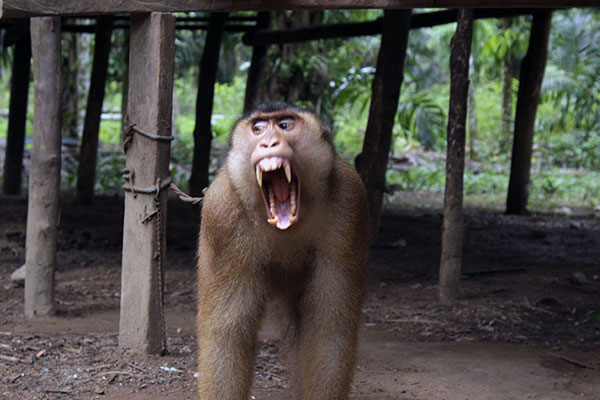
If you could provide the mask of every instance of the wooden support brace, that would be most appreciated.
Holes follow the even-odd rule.
[[[88,205],[92,203],[96,179],[96,169],[99,138],[99,133],[106,81],[108,71],[113,21],[111,17],[99,17],[97,21],[94,48],[94,55],[91,76],[81,143],[77,178],[76,195],[79,203]]]
[[[520,78],[514,127],[514,137],[511,161],[511,168],[506,206],[506,214],[526,214],[529,193],[532,150],[536,115],[547,58],[548,44],[551,27],[552,11],[548,10],[542,10],[534,13],[531,29],[528,51],[521,65]]]
[[[9,114],[4,164],[3,189],[4,194],[12,195],[21,194],[24,146],[25,142],[27,109],[31,67],[31,42],[29,30],[29,21],[17,21],[11,31],[17,35],[14,48],[11,81]],[[10,30],[6,35],[11,34]]]
[[[410,28],[411,10],[386,10],[384,14],[382,39],[377,61],[376,71],[372,85],[372,97],[362,152],[357,158],[356,167],[366,187],[369,205],[373,238],[377,234],[385,187],[385,178],[387,167],[393,127],[397,110],[403,76],[404,63]]]
[[[157,354],[164,352],[166,341],[163,310],[165,241],[167,189],[164,184],[169,178],[170,141],[135,134],[128,145],[126,169],[129,173],[127,187],[135,190],[126,190],[123,243],[121,302],[119,334],[119,344],[121,348],[140,353]],[[128,121],[142,130],[159,136],[170,137],[171,125],[174,55],[175,18],[172,14],[153,13],[133,15],[131,20],[129,93],[128,98]],[[145,190],[155,187],[153,191]]]
[[[450,100],[447,134],[447,151],[443,230],[442,235],[442,251],[440,267],[440,303],[450,306],[458,297],[462,260],[464,228],[463,217],[463,183],[465,148],[465,130],[469,81],[469,60],[470,56],[473,30],[473,9],[468,9],[459,9],[457,28],[451,42],[450,71],[451,69]]]
[[[54,277],[56,258],[57,229],[59,214],[60,175],[61,155],[61,120],[60,99],[61,91],[61,40],[60,17],[44,17],[31,19],[31,33],[35,91],[33,144],[31,153],[26,243],[25,317],[37,317],[55,314],[54,296]]]

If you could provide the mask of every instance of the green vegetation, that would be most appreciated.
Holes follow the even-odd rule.
[[[530,196],[530,210],[547,210],[563,205],[593,208],[600,206],[600,11],[591,9],[574,9],[554,12],[549,55],[537,116]],[[379,38],[374,36],[304,43],[283,48],[272,46],[269,52],[270,58],[265,76],[275,84],[264,86],[265,98],[274,97],[317,108],[330,124],[338,152],[350,163],[360,153],[367,123],[372,80],[375,70]],[[511,133],[503,129],[503,95],[512,109],[507,111],[513,116],[517,98],[520,61],[526,52],[531,18],[519,17],[510,21],[480,20],[475,23],[471,80],[474,89],[472,121],[476,121],[476,128],[468,125],[468,165],[465,174],[466,203],[503,209],[506,194],[510,164]],[[444,170],[445,140],[449,94],[449,43],[455,29],[455,23],[433,28],[411,31],[402,92],[393,134],[392,156],[397,158],[407,154],[417,155],[422,162],[401,170],[390,168],[387,183],[399,192],[390,199],[398,199],[405,191],[443,194],[445,174]],[[204,32],[177,32],[176,74],[174,102],[175,139],[172,149],[172,177],[179,186],[186,187],[192,158],[198,60],[202,52]],[[228,133],[242,111],[246,78],[251,52],[241,41],[241,34],[225,34],[213,112],[213,153],[216,166],[226,153]],[[98,163],[98,188],[106,190],[118,189],[122,182],[120,176],[125,157],[117,150],[121,137],[121,122],[119,118],[102,120],[100,135],[102,149]],[[124,70],[123,32],[113,34],[114,47],[104,109],[113,113],[120,112],[122,74]],[[381,11],[325,11],[317,16],[324,23],[368,21],[381,16]],[[0,109],[8,109],[9,64],[5,64],[0,75]],[[291,26],[302,21],[297,13],[287,12],[280,19]],[[513,77],[509,84],[503,83],[504,67],[510,68]],[[64,184],[74,185],[74,172],[63,174]],[[0,118],[0,139],[6,136],[6,118]],[[31,94],[28,131],[31,135],[33,99]],[[285,90],[297,92],[295,98]]]

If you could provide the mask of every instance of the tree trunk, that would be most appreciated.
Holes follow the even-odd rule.
[[[94,56],[91,74],[89,92],[88,97],[80,151],[76,192],[78,202],[85,205],[90,205],[93,199],[96,174],[98,139],[108,66],[113,21],[111,16],[97,17],[94,50]]]
[[[12,69],[8,127],[7,134],[4,165],[3,184],[3,193],[9,195],[17,195],[21,193],[23,156],[26,131],[27,108],[31,68],[31,42],[28,20],[20,21],[18,23],[23,31],[22,35],[15,43]]]
[[[166,341],[163,309],[164,281],[164,261],[166,252],[167,190],[169,179],[170,141],[134,134],[127,141],[126,184],[123,241],[120,320],[119,327],[119,347],[140,353],[157,354],[165,351]],[[175,16],[166,13],[134,14],[131,21],[130,87],[128,108],[129,122],[142,130],[158,137],[170,136],[172,104],[175,34]]]
[[[384,10],[383,30],[375,75],[372,86],[372,95],[368,120],[362,152],[357,158],[357,169],[367,189],[373,239],[377,234],[385,187],[385,179],[392,136],[392,131],[397,111],[401,85],[403,80],[403,71],[410,26],[411,10]]]
[[[473,9],[460,9],[456,31],[451,43],[450,69],[451,73],[450,102],[448,122],[447,145],[446,176],[444,203],[444,214],[442,238],[442,249],[439,278],[440,282],[440,303],[450,306],[458,298],[462,260],[464,226],[463,221],[463,185],[465,146],[465,126],[467,110],[469,79],[469,61],[471,49],[473,26]]]
[[[190,196],[201,196],[204,188],[208,186],[209,180],[210,159],[212,139],[212,130],[211,123],[214,95],[214,88],[216,77],[223,31],[225,22],[227,18],[227,13],[213,13],[210,18],[209,29],[207,33],[203,54],[200,62],[196,110],[196,121],[194,131],[194,149],[193,162],[190,180]]]
[[[55,314],[54,298],[54,275],[56,259],[56,239],[59,211],[61,149],[61,103],[60,99],[61,89],[61,23],[58,17],[31,18],[31,33],[35,91],[34,110],[34,128],[30,167],[28,212],[27,217],[26,252],[25,317],[37,317]]]
[[[251,63],[249,68],[245,94],[244,109],[244,113],[249,112],[254,109],[259,105],[261,89],[263,77],[263,73],[267,59],[267,55],[268,45],[258,45],[253,46]],[[259,31],[269,29],[271,20],[270,12],[259,12],[258,16],[256,29]]]
[[[526,214],[530,182],[530,172],[535,119],[547,57],[547,50],[552,17],[552,10],[540,10],[534,14],[531,30],[528,50],[521,66],[520,79],[514,129],[514,139],[512,153],[510,178],[509,182],[506,214]]]

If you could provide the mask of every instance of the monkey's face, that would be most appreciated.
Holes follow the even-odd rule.
[[[316,117],[307,112],[298,112],[294,109],[284,109],[273,112],[255,112],[237,125],[233,133],[232,141],[231,162],[236,164],[233,179],[237,187],[248,189],[247,183],[242,183],[248,176],[248,172],[252,173],[256,188],[264,204],[267,222],[280,230],[287,230],[296,224],[299,220],[303,187],[311,192],[311,182],[319,175],[323,173],[318,166],[323,156],[330,159],[332,152],[322,138],[323,127]],[[246,192],[242,196],[252,203],[251,193]],[[327,164],[324,169],[329,171]],[[241,165],[244,170],[240,170]]]
[[[268,223],[282,230],[290,229],[297,221],[300,203],[300,184],[294,160],[294,154],[291,144],[296,141],[298,135],[302,128],[302,120],[295,115],[280,114],[267,116],[259,115],[251,119],[246,127],[254,138],[255,145],[250,160],[255,172],[257,183],[261,191],[266,210]]]

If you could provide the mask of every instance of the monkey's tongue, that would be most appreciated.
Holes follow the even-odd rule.
[[[297,185],[294,181],[290,185],[285,177],[282,178],[279,174],[274,174],[268,190],[269,194],[269,203],[270,213],[272,216],[268,222],[273,225],[282,230],[288,229],[290,227],[297,221],[296,213],[297,209]]]
[[[290,196],[290,185],[282,171],[283,170],[277,170],[276,172],[272,173],[271,178],[271,187],[276,198],[278,202],[282,203],[287,201]]]

